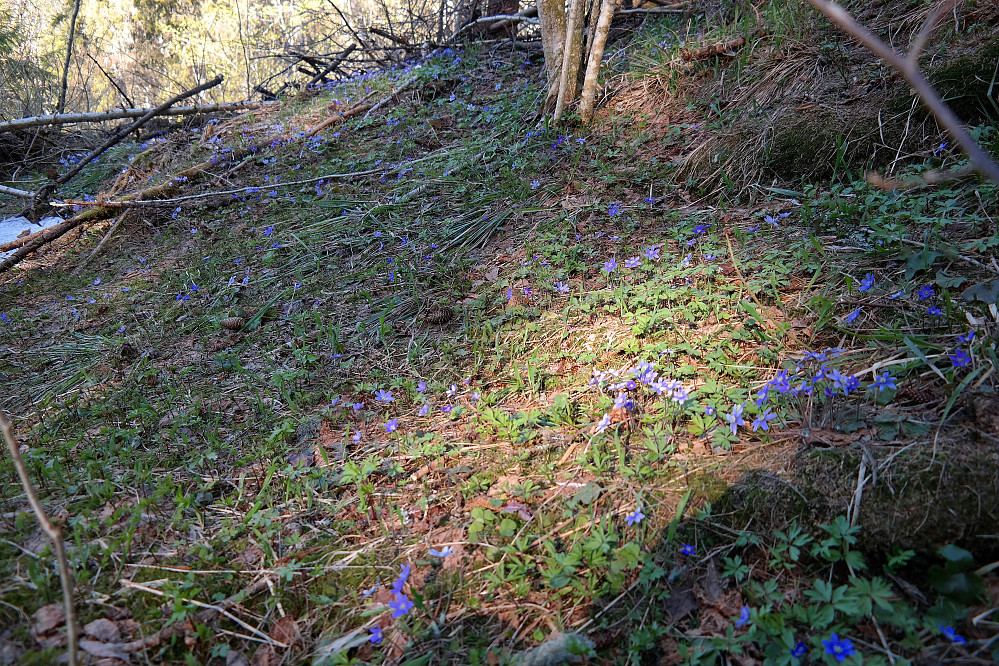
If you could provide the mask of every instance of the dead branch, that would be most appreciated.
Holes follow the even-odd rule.
[[[638,14],[674,13],[683,13],[688,7],[684,4],[674,4],[648,8],[638,8],[618,10],[615,14],[617,16],[622,16]]]
[[[0,132],[25,129],[43,125],[59,125],[108,121],[132,118],[138,118],[154,110],[150,108],[130,108],[102,112],[55,114],[29,117],[0,122]],[[181,116],[214,113],[222,113],[241,110],[250,110],[266,106],[274,102],[235,102],[170,108],[156,115],[163,116]]]
[[[0,263],[0,273],[7,271],[37,249],[57,239],[79,226],[88,222],[98,221],[114,217],[120,210],[120,206],[111,206],[99,204],[63,222],[26,237],[4,245],[8,249],[14,243],[20,243],[15,252]],[[139,201],[164,198],[178,189],[181,182],[191,183],[203,177],[214,164],[214,160],[194,166],[177,174],[164,183],[122,198],[123,201]],[[245,149],[232,154],[233,159],[240,159],[250,152]]]
[[[58,565],[59,575],[62,589],[67,630],[67,653],[69,666],[76,666],[77,627],[73,597],[74,584],[63,542],[61,528],[51,522],[40,502],[26,470],[12,427],[3,414],[0,407],[0,426],[25,494],[41,528],[50,539]]]
[[[355,116],[363,112],[370,111],[374,106],[366,103],[362,103],[354,106],[340,114],[327,119],[323,121],[311,129],[307,131],[306,136],[310,137],[314,136],[320,132],[351,117]]]
[[[395,88],[391,93],[367,110],[366,114],[362,120],[366,120],[372,113],[382,106],[387,103],[409,87],[417,80],[418,75],[414,75]]]
[[[408,39],[402,36],[397,36],[385,30],[375,27],[369,27],[367,28],[368,32],[382,37],[388,39],[402,47],[411,48],[412,46]]]
[[[853,37],[903,76],[941,125],[964,151],[977,171],[999,184],[999,167],[978,145],[965,130],[961,122],[918,69],[918,51],[914,48],[905,58],[857,22],[838,4],[829,0],[808,0],[808,2],[842,30]],[[933,11],[916,40],[916,46],[922,47],[941,13]]]
[[[687,62],[706,59],[715,56],[721,55],[734,56],[735,50],[740,48],[746,44],[746,37],[739,37],[719,43],[711,44],[693,49],[684,49],[681,55],[682,59]]]
[[[34,192],[9,187],[0,185],[0,194],[6,194],[23,198],[33,199],[35,196]]]
[[[32,201],[32,207],[45,202],[50,194],[59,186],[66,183],[79,173],[89,163],[104,152],[124,139],[132,132],[138,129],[154,117],[176,103],[220,84],[223,80],[222,76],[218,75],[214,79],[178,95],[151,110],[133,123],[111,137],[99,147],[80,160],[75,167],[64,174],[54,181],[43,186]]]
[[[87,56],[98,68],[105,77],[118,92],[122,97],[123,100],[128,103],[129,107],[135,107],[134,103],[124,90],[115,80],[92,55],[88,53]]]
[[[357,44],[352,44],[330,64],[316,74],[306,85],[306,87],[314,85],[323,79],[331,72],[338,68],[351,54],[357,48]]]
[[[470,22],[462,26],[451,35],[444,43],[452,43],[463,33],[480,24],[489,23],[491,31],[495,29],[500,29],[506,25],[523,22],[532,25],[537,25],[539,22],[537,18],[537,7],[531,7],[521,12],[513,15],[501,14],[483,17]]]

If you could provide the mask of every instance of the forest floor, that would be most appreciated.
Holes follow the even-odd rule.
[[[617,664],[996,663],[999,652],[999,400],[996,387],[997,198],[995,186],[974,179],[933,188],[882,190],[867,184],[841,136],[830,155],[800,144],[796,182],[774,175],[793,166],[716,153],[754,113],[719,96],[719,78],[737,92],[756,87],[796,43],[805,54],[816,44],[774,25],[736,56],[686,63],[683,43],[712,43],[753,27],[737,16],[712,28],[665,15],[618,34],[602,109],[592,127],[557,130],[537,123],[543,75],[533,52],[475,45],[250,113],[111,150],[72,183],[68,197],[114,198],[212,159],[210,172],[165,204],[144,206],[66,237],[0,277],[0,393],[43,503],[65,532],[89,663],[255,664]],[[66,641],[57,568],[8,462],[4,462],[0,551],[0,663],[48,664],[60,657]],[[904,175],[963,162],[931,132],[906,149]],[[306,131],[364,98],[381,101],[401,86],[391,103],[308,136]],[[859,49],[829,67],[871,68]],[[981,124],[975,135],[996,153],[997,133]],[[748,139],[776,155],[773,132]]]

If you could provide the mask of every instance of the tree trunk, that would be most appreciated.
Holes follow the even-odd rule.
[[[589,54],[580,105],[580,116],[583,123],[589,123],[592,119],[595,100],[597,81],[607,37],[616,7],[616,0],[603,0],[600,11]]]
[[[562,65],[564,39],[566,31],[566,20],[564,0],[538,0],[538,9],[544,54],[547,72],[548,94],[543,108],[547,109],[552,108],[557,98]]]
[[[63,113],[65,109],[66,96],[68,84],[68,72],[72,56],[75,36],[76,25],[81,3],[81,0],[75,0],[70,20],[69,31],[63,70],[60,85],[60,92],[57,106],[56,113]]]
[[[584,21],[584,16],[587,0],[572,0],[569,16],[563,55],[562,68],[556,105],[553,116],[553,122],[558,123],[567,104],[571,104],[575,101],[579,87],[578,76],[583,55],[582,33]]]

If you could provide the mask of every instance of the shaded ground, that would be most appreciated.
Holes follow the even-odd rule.
[[[216,171],[170,204],[133,211],[99,254],[89,258],[111,223],[68,237],[2,277],[1,392],[47,508],[66,529],[91,656],[170,663],[506,663],[548,639],[552,661],[588,647],[552,637],[575,631],[597,651],[591,663],[836,663],[823,640],[851,636],[854,663],[889,663],[893,658],[982,662],[995,650],[997,479],[994,306],[965,298],[995,289],[995,187],[976,182],[931,191],[883,192],[849,179],[748,188],[681,165],[728,131],[678,93],[666,119],[652,114],[663,89],[645,85],[653,68],[666,80],[717,82],[726,60],[692,73],[676,66],[682,25],[666,19],[637,29],[599,125],[571,135],[536,127],[540,71],[523,54],[499,49],[441,53],[413,70],[392,72],[141,146],[122,146],[81,177],[73,196],[121,195],[217,155]],[[61,646],[58,581],[50,555],[9,469],[5,481],[1,654],[50,664]],[[379,97],[414,74],[418,82],[391,105],[309,137],[304,132],[367,94]],[[909,162],[957,163],[934,136]],[[804,36],[781,32],[785,48],[803,48]],[[227,153],[251,146],[252,157],[233,162]],[[139,657],[133,642],[157,635]]]

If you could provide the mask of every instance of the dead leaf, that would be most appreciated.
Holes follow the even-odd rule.
[[[48,604],[38,609],[33,616],[34,620],[34,624],[31,629],[32,634],[42,635],[47,634],[64,625],[66,620],[65,612],[61,604]]]
[[[664,604],[664,608],[667,613],[675,622],[698,610],[699,606],[691,588],[684,588],[672,590],[669,597]]]
[[[86,639],[79,640],[79,648],[91,655],[95,657],[118,659],[126,663],[130,663],[130,655],[122,649],[121,645],[113,643],[108,643]]]
[[[230,650],[226,657],[226,666],[249,666],[249,663],[245,656],[242,652],[234,651]]]
[[[241,565],[248,567],[253,566],[263,558],[264,554],[261,549],[251,542],[247,544],[243,551],[231,560],[234,564]]]
[[[274,640],[284,644],[290,646],[299,641],[301,634],[297,621],[292,616],[284,616],[277,620],[272,627],[270,633],[270,637]]]
[[[101,618],[88,623],[83,628],[83,634],[97,641],[108,642],[118,642],[121,638],[120,629],[116,623],[106,618]]]
[[[254,654],[251,660],[251,666],[278,666],[281,662],[281,658],[277,653],[274,647],[270,645],[262,645]]]

